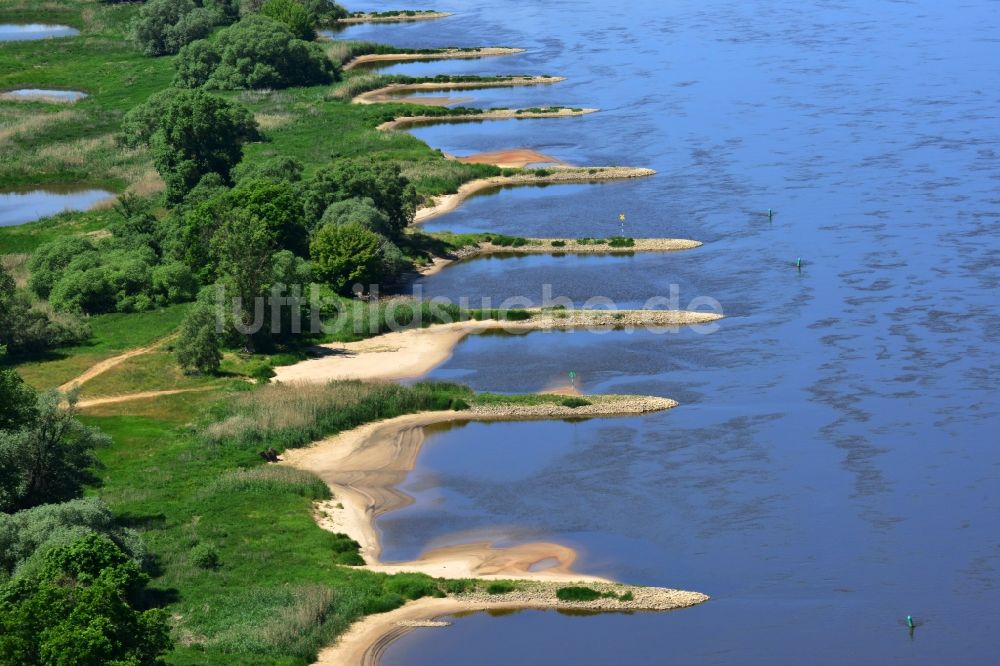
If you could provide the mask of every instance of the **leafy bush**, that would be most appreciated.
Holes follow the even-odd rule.
[[[365,563],[363,558],[360,554],[360,544],[345,534],[337,533],[333,535],[332,549],[334,554],[334,561],[338,564],[349,566],[363,566]]]
[[[177,53],[182,47],[189,43],[207,36],[217,24],[223,22],[225,17],[218,12],[207,8],[197,6],[193,0],[151,0],[140,8],[138,15],[132,27],[132,36],[137,45],[145,55],[158,56]]]
[[[414,600],[427,596],[443,597],[444,593],[439,589],[435,580],[424,574],[412,573],[400,573],[387,578],[385,585],[386,590],[400,595],[407,599]]]
[[[176,64],[175,85],[187,88],[206,87],[216,89],[281,89],[294,86],[309,86],[329,83],[339,78],[339,71],[318,44],[298,39],[286,25],[268,17],[254,15],[222,30],[211,40],[198,40],[181,49]]]
[[[187,314],[182,324],[180,335],[175,345],[175,351],[179,365],[188,373],[214,374],[219,371],[222,358],[219,335],[217,331],[217,317],[212,303],[206,300],[200,300]]]
[[[566,246],[566,242],[562,240],[554,240],[551,242],[551,246],[556,247],[564,247]]]
[[[486,588],[486,592],[491,595],[500,595],[509,593],[515,590],[515,586],[511,583],[500,581],[489,584]]]
[[[92,470],[100,465],[93,450],[110,443],[110,439],[98,430],[82,423],[75,418],[75,396],[69,395],[69,407],[65,409],[60,405],[61,396],[54,392],[39,395],[35,418],[16,430],[0,430],[0,511],[9,512],[30,508],[43,504],[67,501],[81,496],[85,485],[95,481]]]
[[[0,265],[0,345],[13,354],[41,351],[62,345],[80,342],[89,337],[90,331],[86,325],[74,316],[57,314],[50,311],[43,306],[33,303],[29,295],[22,290],[17,289],[14,279]],[[47,279],[57,274],[50,270]],[[4,422],[4,418],[0,417],[0,427]],[[9,383],[1,377],[0,382]]]
[[[350,293],[355,284],[359,284],[367,291],[367,286],[378,283],[391,275],[386,259],[386,250],[393,244],[388,239],[356,223],[350,223],[343,226],[325,225],[316,232],[310,244],[310,258],[317,277],[329,284],[334,291],[344,294]]]
[[[49,550],[37,572],[15,578],[0,588],[0,653],[7,664],[155,664],[171,646],[166,615],[161,609],[141,610],[146,604],[145,591],[148,580],[134,560],[111,540],[100,534],[92,533],[70,544]]]
[[[602,598],[603,594],[591,588],[579,586],[570,586],[557,589],[556,596],[561,601],[591,601]]]
[[[157,128],[150,138],[155,165],[167,184],[167,196],[169,201],[177,203],[207,174],[218,173],[224,182],[229,182],[231,169],[242,160],[242,144],[259,138],[256,122],[248,110],[236,104],[199,90],[182,90],[174,93],[163,105],[157,121]]]
[[[397,232],[391,225],[388,215],[377,207],[372,199],[367,197],[362,198],[358,197],[335,202],[327,207],[320,221],[320,226],[328,225],[343,226],[350,224],[357,224],[377,233],[387,236]]]
[[[494,245],[502,247],[519,247],[524,246],[527,242],[526,238],[518,237],[514,237],[502,235],[496,235],[491,238],[490,242]]]
[[[396,238],[413,220],[417,204],[416,190],[397,165],[357,159],[350,160],[344,159],[322,168],[305,184],[302,195],[304,211],[308,220],[318,221],[331,204],[353,199],[367,200],[388,218],[388,223],[378,222],[387,237]]]
[[[592,403],[584,399],[576,397],[571,397],[563,400],[560,404],[566,407],[575,408],[591,405]]]
[[[145,549],[137,532],[117,526],[109,508],[97,498],[85,498],[54,504],[47,504],[10,514],[0,513],[0,578],[37,569],[46,553],[52,548],[68,545],[91,533],[98,533],[106,536],[138,563],[142,563],[145,557]]]
[[[608,239],[608,245],[615,248],[628,247],[634,247],[635,243],[634,239],[625,237],[615,236]]]
[[[287,26],[296,38],[309,41],[316,39],[315,19],[298,0],[266,0],[261,7],[260,14],[273,19]]]
[[[218,551],[213,545],[206,543],[200,543],[191,548],[190,554],[190,558],[193,564],[198,567],[204,569],[214,569],[220,567],[220,557]]]

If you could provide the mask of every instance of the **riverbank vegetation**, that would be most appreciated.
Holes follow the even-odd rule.
[[[343,72],[342,64],[359,55],[391,52],[391,46],[316,41],[317,30],[349,15],[346,9],[324,0],[151,0],[145,3],[7,0],[0,4],[0,21],[65,23],[82,31],[76,37],[0,44],[0,89],[25,87],[81,90],[89,95],[69,108],[45,101],[0,101],[0,189],[21,191],[84,185],[114,190],[118,202],[88,211],[63,213],[0,232],[0,494],[0,663],[172,663],[304,664],[358,617],[398,607],[408,599],[476,589],[473,581],[442,581],[415,574],[389,576],[347,566],[361,564],[357,542],[316,527],[312,502],[330,497],[328,488],[311,475],[270,465],[272,454],[381,418],[425,410],[463,409],[512,398],[480,395],[451,384],[386,385],[345,382],[305,390],[265,384],[274,365],[305,359],[307,344],[354,340],[402,327],[486,317],[528,318],[528,312],[465,311],[410,301],[354,298],[356,282],[366,290],[397,284],[405,270],[427,262],[442,245],[410,228],[417,207],[473,179],[518,172],[451,161],[408,134],[380,132],[376,127],[403,115],[469,115],[477,110],[393,104],[355,105],[349,99],[368,86],[424,80]],[[284,316],[253,331],[249,310],[231,310],[218,331],[214,302],[219,288],[249,304],[278,285],[314,286],[323,297],[320,317],[338,324],[317,335],[299,335]],[[77,399],[165,390],[187,392],[77,408]],[[428,81],[500,83],[510,77],[437,77]],[[41,392],[81,380],[80,396]]]

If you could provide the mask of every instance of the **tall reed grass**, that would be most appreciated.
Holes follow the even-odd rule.
[[[358,381],[335,381],[325,385],[272,384],[242,395],[224,408],[228,413],[201,431],[205,439],[216,444],[250,448],[271,446],[279,450],[300,446],[338,432],[369,422],[424,410],[443,410],[466,407],[465,399],[472,399],[472,390],[454,384],[427,382],[407,387],[386,383],[365,383]],[[228,484],[273,482],[273,480],[235,477],[220,483]]]

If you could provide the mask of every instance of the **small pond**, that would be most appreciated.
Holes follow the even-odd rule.
[[[53,37],[66,37],[78,35],[80,30],[64,25],[46,24],[0,24],[0,42],[13,41],[22,41],[43,39]]]
[[[13,226],[27,223],[68,210],[87,210],[97,203],[115,196],[113,192],[100,189],[63,189],[40,189],[27,191],[0,192],[0,226]]]
[[[69,103],[78,101],[87,97],[87,93],[79,91],[66,90],[28,88],[23,88],[0,93],[0,99],[11,101],[32,101],[65,102]]]

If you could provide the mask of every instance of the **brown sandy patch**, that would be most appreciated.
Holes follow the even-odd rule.
[[[458,162],[470,164],[491,164],[503,168],[523,168],[531,164],[565,164],[557,158],[526,148],[512,149],[480,153],[464,157],[456,158]]]
[[[358,56],[342,66],[344,70],[349,70],[360,64],[374,62],[392,62],[425,61],[452,59],[474,59],[484,57],[493,57],[511,55],[523,52],[525,49],[515,48],[490,47],[478,49],[450,49],[435,53],[407,53],[385,54],[369,54]]]

